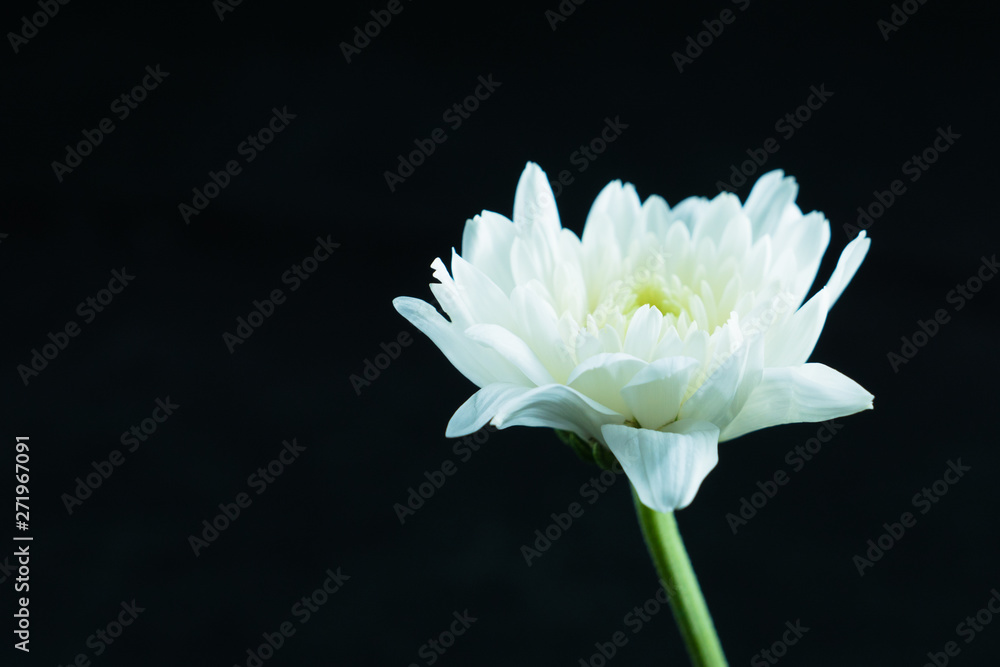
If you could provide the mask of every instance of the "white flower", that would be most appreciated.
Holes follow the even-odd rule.
[[[823,364],[807,362],[831,308],[859,267],[871,243],[863,232],[845,248],[827,285],[802,305],[830,239],[830,224],[819,211],[804,215],[795,203],[797,182],[775,170],[759,178],[743,206],[735,194],[687,198],[672,208],[657,195],[641,203],[633,186],[616,180],[604,188],[592,206],[581,239],[561,225],[548,179],[536,164],[528,162],[516,189],[513,220],[487,210],[466,223],[460,255],[453,251],[450,276],[440,257],[431,264],[438,283],[429,286],[450,321],[424,300],[400,296],[394,307],[434,342],[457,369],[480,388],[452,417],[445,435],[454,437],[472,433],[489,421],[499,428],[515,425],[553,427],[605,445],[617,456],[644,505],[663,512],[687,506],[718,459],[718,443],[771,425],[828,420],[872,408],[873,396],[852,380]]]

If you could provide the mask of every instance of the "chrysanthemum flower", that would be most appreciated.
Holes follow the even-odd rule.
[[[760,177],[743,205],[735,194],[687,198],[672,208],[655,194],[641,203],[633,185],[614,181],[601,191],[587,218],[582,238],[562,226],[545,172],[528,162],[515,192],[513,220],[487,210],[465,223],[461,255],[453,251],[451,272],[436,258],[431,290],[449,319],[421,299],[395,298],[395,308],[434,342],[457,369],[480,388],[452,417],[445,434],[451,438],[474,432],[489,421],[499,428],[517,425],[551,427],[576,434],[581,440],[609,449],[621,463],[643,504],[662,513],[687,506],[718,461],[718,443],[771,425],[829,420],[872,408],[873,396],[851,379],[820,363],[807,363],[830,310],[859,267],[871,243],[863,232],[845,248],[828,283],[803,304],[830,239],[830,225],[821,212],[803,214],[796,204],[797,182],[777,170]]]

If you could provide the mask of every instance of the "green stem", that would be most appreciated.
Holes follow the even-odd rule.
[[[633,489],[633,495],[641,529],[656,569],[665,587],[675,619],[686,644],[692,663],[696,667],[725,667],[727,663],[720,642],[672,512],[662,513],[651,509],[643,505]]]

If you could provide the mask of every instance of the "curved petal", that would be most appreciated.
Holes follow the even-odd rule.
[[[828,247],[831,234],[829,222],[822,213],[815,211],[803,216],[800,212],[775,241],[774,252],[776,257],[781,257],[787,253],[793,260],[796,267],[791,284],[786,286],[793,295],[796,306],[800,305],[814,282],[823,257]],[[787,280],[788,276],[779,276]]]
[[[726,427],[741,411],[763,376],[763,337],[758,335],[747,339],[729,356],[721,361],[708,378],[681,407],[679,414],[681,419],[707,421],[715,424],[721,429]]]
[[[565,381],[575,365],[572,352],[563,340],[559,330],[559,319],[553,307],[538,294],[531,284],[517,286],[511,293],[511,307],[521,337],[551,374],[555,380],[561,383]]]
[[[601,294],[610,282],[619,278],[618,273],[623,256],[627,253],[633,240],[642,238],[636,230],[646,222],[641,213],[641,203],[633,186],[616,179],[603,188],[593,203],[587,216],[582,235],[581,256],[588,269],[586,277],[588,294]]]
[[[496,324],[475,324],[465,330],[466,337],[494,351],[523,373],[534,385],[543,385],[553,383],[554,379],[525,341],[507,329]]]
[[[591,253],[608,250],[602,242],[613,239],[618,250],[624,252],[629,249],[633,240],[642,236],[644,230],[639,227],[646,221],[641,214],[642,204],[632,183],[624,183],[616,179],[603,188],[593,203],[586,220],[582,240],[585,251]]]
[[[516,286],[532,280],[537,280],[552,292],[554,275],[562,257],[559,248],[561,227],[554,195],[545,174],[537,164],[528,162],[519,180],[515,194],[513,219],[516,236],[511,245],[510,258],[511,275]]]
[[[398,312],[431,340],[457,369],[477,386],[482,387],[494,382],[517,382],[524,376],[509,364],[494,354],[481,354],[482,349],[475,346],[464,336],[431,305],[419,299],[411,297],[398,297],[392,302]]]
[[[805,363],[815,347],[824,326],[829,308],[829,291],[823,288],[808,300],[805,305],[789,315],[781,324],[770,329],[766,335],[767,339],[765,357],[767,367],[780,367],[797,366]]]
[[[513,222],[502,215],[484,210],[481,214],[467,221],[463,232],[462,245],[462,255],[467,261],[485,274],[507,295],[515,287],[510,263],[511,248],[515,235]]]
[[[724,191],[715,196],[695,222],[692,235],[693,242],[697,244],[703,239],[710,239],[717,248],[721,244],[734,220],[745,217],[738,196]]]
[[[613,425],[602,426],[602,435],[629,478],[643,504],[659,512],[668,512],[688,506],[694,498],[703,480],[718,462],[718,442],[719,430],[714,424],[688,420],[675,422],[662,431]]]
[[[624,422],[623,416],[566,385],[553,384],[531,389],[503,405],[493,419],[493,424],[500,428],[518,425],[525,426],[554,428],[571,431],[582,437],[601,441],[601,426],[608,424],[620,424]]]
[[[754,241],[766,235],[773,235],[777,230],[781,219],[786,207],[795,201],[798,191],[798,186],[794,178],[785,176],[783,170],[774,170],[761,176],[754,184],[743,207],[745,213],[750,219],[754,228]]]
[[[768,332],[765,354],[765,364],[770,367],[796,366],[805,363],[815,347],[824,325],[829,311],[859,268],[870,247],[870,241],[863,232],[845,247],[826,286],[810,298],[806,304],[790,315],[781,325],[772,327]]]
[[[761,381],[751,394],[740,412],[723,431],[720,441],[726,441],[756,430],[776,425],[801,422],[817,422],[850,415],[873,407],[873,396],[853,380],[833,369],[822,364],[812,363],[796,367],[765,369]]]
[[[462,299],[472,322],[489,322],[509,328],[513,320],[509,298],[487,275],[458,254],[453,248],[451,265],[454,284],[458,298]]]
[[[627,405],[621,394],[621,389],[641,370],[647,366],[647,362],[624,353],[602,353],[593,356],[577,366],[570,375],[567,384],[574,389],[621,414],[625,414],[629,411]]]
[[[657,195],[651,195],[641,204],[641,215],[643,219],[643,226],[648,233],[652,233],[655,237],[660,238],[666,231],[670,224],[670,210],[666,200]]]
[[[642,428],[656,430],[675,419],[684,396],[690,379],[699,364],[698,360],[689,357],[676,356],[658,359],[639,371],[627,385],[621,390],[621,394],[634,418]]]
[[[529,387],[507,383],[493,383],[482,388],[474,394],[460,406],[448,423],[445,436],[450,438],[463,436],[479,430],[491,419],[504,404],[530,390]]]
[[[859,235],[845,247],[831,276],[826,286],[831,292],[830,297],[830,307],[834,305],[857,271],[867,254],[871,243],[865,231],[861,231]]]
[[[650,359],[653,350],[659,340],[663,317],[659,310],[645,303],[636,310],[628,324],[623,345],[623,351],[627,354],[646,360]]]
[[[553,192],[546,175],[539,165],[533,162],[528,162],[525,167],[520,178],[515,192],[514,207],[514,223],[519,232],[525,228],[537,226],[543,229],[548,233],[553,235],[557,234],[561,226]]]

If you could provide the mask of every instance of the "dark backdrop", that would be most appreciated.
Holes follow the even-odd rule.
[[[2,457],[10,472],[18,436],[30,436],[30,529],[10,528],[0,555],[5,665],[98,665],[253,665],[259,652],[267,665],[602,665],[597,646],[625,636],[608,665],[684,665],[684,649],[667,610],[657,610],[656,585],[623,480],[596,493],[595,474],[546,430],[518,428],[480,435],[479,449],[444,438],[445,423],[474,388],[390,306],[397,294],[430,298],[431,260],[459,246],[464,220],[486,208],[510,215],[516,181],[527,160],[574,179],[558,193],[562,220],[578,234],[595,194],[613,178],[633,182],[642,196],[713,196],[725,180],[744,198],[755,175],[779,167],[798,178],[801,208],[826,213],[834,233],[817,282],[823,285],[863,208],[871,211],[872,252],[831,315],[813,358],[840,370],[874,392],[876,410],[837,421],[840,429],[809,461],[788,451],[818,445],[816,423],[774,428],[722,445],[719,465],[678,520],[732,664],[770,664],[761,650],[802,665],[922,665],[953,641],[954,665],[994,665],[1000,624],[958,625],[984,608],[997,586],[996,308],[1000,282],[987,282],[968,300],[953,293],[996,255],[995,34],[985,8],[940,2],[872,3],[866,8],[723,1],[673,8],[593,2],[447,6],[376,1],[335,6],[252,2],[153,6],[138,3],[52,4],[16,1],[2,11],[3,204],[0,215],[0,282],[3,287]],[[16,571],[14,535],[30,535],[30,655],[13,649]],[[528,565],[522,551],[575,501],[584,513]],[[277,288],[285,299],[243,343],[222,337]],[[391,189],[385,175],[439,127],[446,140]],[[401,334],[409,343],[368,386],[350,382]],[[289,270],[314,252],[318,239],[340,246],[296,287]],[[914,519],[860,575],[858,560],[907,511]],[[905,364],[890,361],[940,309],[946,319]],[[460,124],[444,112],[476,91],[481,76],[493,89]],[[398,508],[430,478],[445,481],[401,524]],[[933,502],[913,497],[943,478],[951,463],[969,468]],[[579,154],[609,123],[621,132],[594,160]],[[281,131],[259,150],[243,142],[273,122]],[[391,21],[372,38],[357,38],[373,12]],[[771,498],[754,494],[780,470],[789,477]],[[444,633],[462,615],[476,619],[454,642]],[[744,498],[761,506],[745,524],[734,522]],[[279,475],[250,477],[285,452]],[[14,479],[2,483],[13,513]],[[266,632],[280,649],[259,651]],[[732,169],[755,172],[742,186]],[[930,148],[924,170],[910,162]],[[799,639],[785,625],[809,628]]]

